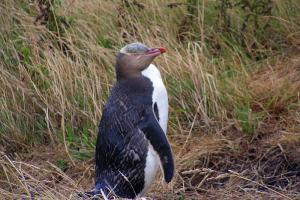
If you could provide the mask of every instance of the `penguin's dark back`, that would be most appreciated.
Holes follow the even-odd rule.
[[[138,129],[137,124],[142,120],[144,112],[146,106],[152,105],[152,95],[153,89],[151,81],[147,78],[142,76],[129,79],[119,80],[112,89],[111,94],[105,107],[102,114],[102,118],[100,122],[96,148],[96,182],[105,180],[111,187],[115,187],[114,192],[123,197],[132,198],[142,190],[144,185],[144,172],[147,153],[148,143],[143,132]]]

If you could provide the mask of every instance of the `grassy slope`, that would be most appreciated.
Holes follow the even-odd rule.
[[[90,188],[93,181],[93,154],[98,122],[101,116],[101,111],[114,80],[114,57],[119,48],[129,42],[140,41],[152,46],[165,46],[169,52],[155,61],[160,68],[169,92],[171,108],[170,112],[169,135],[176,157],[177,173],[171,185],[167,186],[158,179],[149,196],[155,199],[196,199],[200,196],[206,199],[299,198],[300,160],[300,136],[299,94],[300,86],[299,35],[300,5],[297,0],[283,1],[274,1],[271,14],[266,7],[253,6],[244,10],[239,6],[225,9],[221,1],[188,1],[188,5],[169,6],[170,0],[137,1],[142,3],[129,6],[116,1],[92,0],[88,1],[70,0],[42,1],[45,11],[41,12],[37,2],[31,3],[25,0],[7,0],[0,3],[0,133],[0,193],[9,198],[22,194],[26,196],[35,192],[46,199],[67,199],[76,191]],[[262,10],[266,12],[254,15]]]

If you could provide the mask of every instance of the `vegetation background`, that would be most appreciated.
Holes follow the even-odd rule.
[[[176,175],[171,184],[167,185],[159,177],[147,196],[152,199],[300,199],[300,18],[300,0],[111,0],[1,0],[0,6],[0,199],[76,199],[76,193],[88,190],[93,186],[95,140],[102,109],[115,78],[114,71],[115,56],[119,49],[127,43],[139,41],[151,46],[162,46],[167,48],[168,52],[154,61],[160,69],[169,93],[170,105],[170,116],[168,133],[176,159]]]

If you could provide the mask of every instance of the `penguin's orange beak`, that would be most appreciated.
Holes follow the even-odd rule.
[[[161,54],[166,52],[167,51],[166,48],[162,47],[157,48],[160,50]]]
[[[151,56],[157,56],[161,54],[166,52],[166,48],[160,47],[156,48],[150,48],[146,54],[146,55]]]

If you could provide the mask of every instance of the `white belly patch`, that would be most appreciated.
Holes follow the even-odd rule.
[[[154,90],[153,91],[152,97],[153,107],[155,102],[157,105],[159,117],[159,121],[158,121],[164,132],[166,134],[167,129],[168,113],[168,100],[167,91],[164,84],[163,83],[159,70],[157,69],[155,65],[151,64],[148,68],[142,71],[142,74],[151,80],[153,85]],[[149,141],[148,147],[148,151],[146,159],[145,176],[145,183],[143,191],[138,195],[140,196],[144,194],[145,194],[150,187],[152,182],[154,181],[158,168],[160,164],[160,160],[158,155],[155,151]]]
[[[157,154],[154,150],[151,144],[149,142],[148,147],[148,151],[146,159],[145,176],[144,188],[139,195],[139,196],[143,196],[147,191],[150,187],[155,178],[160,162],[159,158]]]

